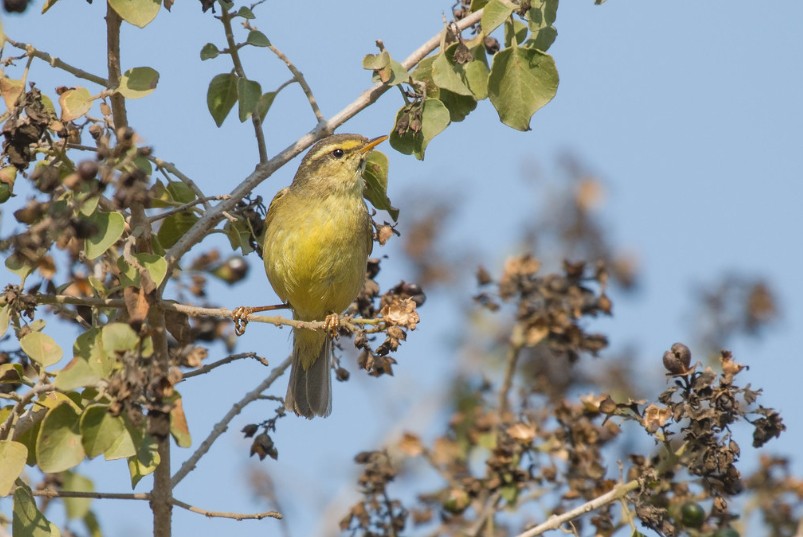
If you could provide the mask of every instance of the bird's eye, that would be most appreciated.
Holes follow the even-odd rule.
[[[343,157],[344,156],[344,152],[343,149],[338,148],[338,149],[333,150],[331,154],[336,158],[338,159]]]

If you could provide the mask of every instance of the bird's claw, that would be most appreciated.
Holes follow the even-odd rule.
[[[340,318],[338,314],[333,313],[326,316],[324,320],[324,330],[333,338],[337,337],[340,326]]]
[[[248,316],[253,312],[253,308],[242,306],[232,309],[232,319],[234,323],[234,329],[237,336],[242,336],[245,332],[248,322]]]

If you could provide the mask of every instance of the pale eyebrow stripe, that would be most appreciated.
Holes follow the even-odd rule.
[[[312,155],[311,159],[316,160],[320,157],[330,152],[336,148],[340,148],[347,151],[355,148],[363,144],[362,142],[357,140],[347,140],[335,146],[330,145],[320,148],[317,152]]]

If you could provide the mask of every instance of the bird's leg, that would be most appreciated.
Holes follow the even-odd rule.
[[[324,320],[324,329],[330,337],[335,338],[338,336],[338,331],[340,327],[340,318],[338,314],[333,313],[326,316]]]
[[[283,304],[255,307],[240,306],[232,310],[232,319],[234,323],[235,333],[239,336],[244,335],[248,320],[248,316],[255,313],[290,308],[290,304],[282,303]]]

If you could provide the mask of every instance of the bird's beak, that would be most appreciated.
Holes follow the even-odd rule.
[[[360,150],[361,153],[367,153],[375,147],[384,141],[388,139],[387,134],[382,136],[378,137],[371,140],[364,146]]]

